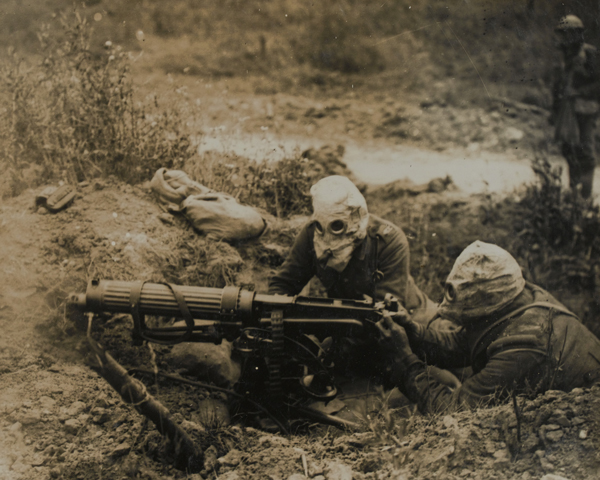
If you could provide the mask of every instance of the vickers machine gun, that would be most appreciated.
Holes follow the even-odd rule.
[[[85,294],[72,294],[66,303],[70,316],[82,313],[118,313],[131,314],[133,321],[132,341],[139,345],[144,341],[170,345],[182,342],[205,342],[220,343],[224,339],[234,342],[234,349],[242,357],[242,376],[237,387],[237,392],[272,406],[283,399],[284,394],[296,392],[324,401],[334,398],[337,391],[328,360],[316,338],[365,337],[380,318],[384,309],[397,310],[397,302],[381,302],[377,304],[367,301],[260,294],[247,288],[229,286],[222,289],[141,282],[94,280],[89,283]],[[177,318],[184,320],[185,325],[149,326],[152,322],[145,316]]]

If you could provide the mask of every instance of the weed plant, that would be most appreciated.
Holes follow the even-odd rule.
[[[343,173],[339,171],[348,169],[339,159],[343,154],[343,149],[336,152],[316,153],[309,155],[299,153],[276,162],[255,162],[244,157],[219,155],[213,152],[207,152],[201,157],[194,156],[184,165],[184,169],[193,179],[214,190],[227,193],[237,198],[240,202],[258,207],[278,218],[287,218],[293,215],[305,215],[311,213],[310,187],[324,176]]]
[[[181,128],[183,123],[175,112],[134,103],[127,54],[119,47],[107,41],[103,52],[97,53],[90,49],[91,29],[86,19],[77,14],[61,17],[62,35],[51,34],[48,26],[43,27],[38,35],[43,60],[35,65],[25,61],[13,50],[0,71],[1,92],[8,106],[0,119],[0,147],[10,182],[3,189],[3,196],[16,195],[25,188],[45,180],[60,179],[71,183],[112,174],[127,182],[133,183],[148,179],[160,165],[169,167],[182,162],[189,154],[191,143]]]
[[[499,199],[486,195],[471,198],[469,202],[453,201],[447,197],[442,201],[420,197],[400,196],[380,198],[375,190],[367,196],[371,212],[381,215],[402,227],[410,242],[411,272],[417,285],[435,301],[441,301],[444,283],[456,258],[465,247],[476,240],[497,244],[511,253],[523,268],[526,279],[546,289],[569,307],[596,335],[600,334],[600,325],[597,319],[600,312],[600,264],[597,259],[600,248],[600,209],[592,202],[582,198],[579,192],[566,189],[562,183],[562,172],[550,164],[546,158],[540,156],[531,164],[536,176],[536,181],[524,189]]]
[[[507,216],[511,221],[514,234],[506,239],[507,247],[522,261],[530,280],[548,290],[569,306],[596,335],[600,335],[600,325],[598,321],[600,292],[600,264],[598,260],[600,249],[600,209],[591,200],[583,199],[578,190],[565,190],[561,182],[562,173],[559,168],[553,168],[545,158],[537,158],[532,165],[537,177],[537,183],[528,187],[519,201],[511,205],[505,205]]]
[[[578,191],[565,190],[561,183],[562,171],[558,168],[553,168],[545,158],[537,158],[532,165],[538,181],[526,189],[520,200],[511,205],[504,203],[513,223],[512,230],[515,234],[509,244],[511,251],[522,259],[529,272],[532,281],[551,290],[567,282],[572,289],[591,288],[594,284],[593,271],[599,249],[598,234],[600,230],[600,210],[590,201],[582,198]]]

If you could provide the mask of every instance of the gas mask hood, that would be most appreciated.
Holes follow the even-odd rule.
[[[332,268],[339,272],[343,271],[348,264],[355,249],[366,237],[368,222],[368,212],[366,202],[359,190],[348,178],[336,175],[324,178],[315,184],[310,191],[313,201],[314,247],[319,262],[325,267]]]
[[[514,300],[524,290],[525,282],[520,267],[514,258],[506,251],[496,245],[476,241],[467,247],[458,257],[446,281],[445,294],[444,299],[439,308],[440,315],[449,318],[462,325],[471,324],[479,318],[485,317],[500,310]]]

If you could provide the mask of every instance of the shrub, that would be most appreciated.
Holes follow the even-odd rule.
[[[513,251],[526,261],[534,282],[541,284],[547,288],[556,288],[567,280],[571,286],[582,285],[591,286],[593,264],[600,245],[596,237],[600,230],[600,221],[599,208],[589,201],[582,198],[577,191],[565,191],[562,185],[562,172],[560,168],[552,168],[546,158],[536,158],[532,165],[538,182],[528,187],[520,200],[508,210],[513,218],[513,230],[515,234],[513,241]]]
[[[134,103],[132,82],[129,76],[128,54],[106,41],[104,52],[94,52],[90,47],[91,30],[86,20],[76,13],[73,17],[61,16],[62,35],[54,36],[47,25],[39,33],[43,60],[35,65],[27,64],[13,51],[0,72],[0,81],[8,106],[0,121],[0,147],[12,179],[12,186],[2,194],[16,194],[27,185],[22,172],[35,165],[40,169],[38,179],[62,179],[69,182],[76,182],[98,176],[113,174],[128,182],[133,183],[148,179],[159,166],[171,166],[183,160],[189,153],[191,146],[188,138],[182,131],[182,123],[176,113],[165,110],[161,111]]]
[[[294,214],[305,214],[309,212],[310,206],[310,199],[308,192],[312,183],[312,176],[305,171],[309,162],[298,157],[284,159],[278,162],[256,162],[243,157],[218,155],[214,152],[207,152],[200,158],[194,157],[186,164],[185,169],[194,179],[214,190],[227,193],[237,198],[240,202],[262,208],[271,214],[281,218]]]
[[[537,158],[532,165],[538,181],[529,186],[517,202],[505,202],[497,207],[503,212],[502,218],[495,220],[499,224],[509,224],[511,234],[505,237],[505,245],[522,263],[530,280],[548,290],[577,314],[596,335],[600,335],[600,324],[597,319],[600,312],[598,301],[600,297],[600,263],[597,256],[600,251],[600,209],[589,200],[583,199],[577,191],[565,190],[562,185],[562,173],[560,168],[553,168],[545,158]]]
[[[317,68],[345,73],[366,73],[382,70],[384,66],[383,60],[377,48],[373,46],[371,38],[366,36],[364,27],[365,21],[362,10],[347,0],[332,2],[322,2],[314,5],[316,12],[308,17],[301,34],[292,40],[292,47],[297,57],[302,61],[307,61]]]
[[[185,165],[185,169],[192,178],[214,190],[228,193],[244,203],[258,207],[279,218],[284,218],[294,215],[303,215],[311,213],[311,198],[309,192],[312,185],[321,178],[336,174],[349,175],[347,167],[340,159],[344,152],[344,146],[339,146],[335,149],[326,146],[317,151],[312,149],[278,161],[268,162],[256,162],[243,157],[233,156],[224,156],[211,152],[205,153],[202,158],[192,157]]]

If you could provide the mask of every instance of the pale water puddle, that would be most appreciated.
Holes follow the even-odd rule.
[[[512,191],[524,184],[533,182],[535,177],[530,165],[530,158],[516,158],[512,153],[502,154],[487,152],[472,152],[458,149],[442,152],[431,151],[403,145],[392,146],[375,142],[359,144],[347,141],[341,142],[332,141],[330,145],[345,144],[346,150],[343,160],[361,182],[376,185],[385,184],[396,180],[408,178],[416,184],[426,183],[435,178],[450,176],[461,191],[468,193],[504,193]],[[246,134],[232,135],[223,133],[213,137],[204,137],[198,152],[215,151],[243,156],[260,161],[276,161],[311,147],[318,148],[326,143],[316,139],[302,138],[280,138],[268,132],[261,135],[250,135]],[[562,158],[552,158],[552,163],[563,167],[563,181],[567,182],[566,171],[566,164]],[[600,185],[600,171],[596,170],[595,185]]]

